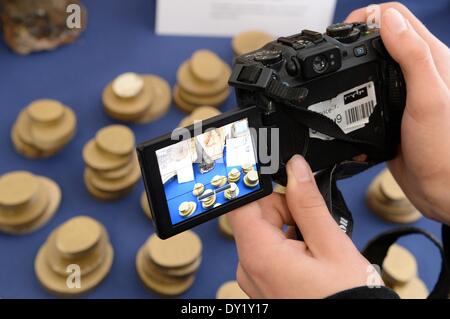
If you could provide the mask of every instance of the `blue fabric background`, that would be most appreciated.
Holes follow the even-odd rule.
[[[196,49],[207,48],[215,51],[225,60],[231,62],[232,56],[229,38],[175,37],[158,37],[153,33],[155,1],[141,0],[122,1],[118,0],[85,0],[90,16],[87,30],[75,44],[64,47],[54,52],[35,54],[25,57],[14,55],[0,41],[0,174],[13,170],[23,169],[52,178],[58,182],[63,192],[63,200],[58,213],[44,228],[28,236],[18,237],[0,235],[0,297],[29,298],[42,298],[53,297],[42,289],[35,277],[33,266],[35,254],[52,229],[73,216],[84,214],[94,217],[106,225],[115,251],[114,262],[110,274],[98,288],[85,296],[89,298],[152,298],[158,296],[147,290],[140,282],[135,270],[135,255],[140,246],[153,231],[151,224],[140,210],[139,197],[143,187],[141,182],[133,193],[125,199],[111,203],[101,203],[90,197],[83,186],[83,164],[81,156],[82,147],[101,127],[115,122],[103,114],[101,106],[101,92],[105,85],[118,74],[127,71],[159,74],[174,85],[177,67]],[[36,98],[55,98],[72,107],[77,114],[79,125],[77,136],[62,153],[49,159],[37,161],[25,159],[14,152],[9,136],[12,125],[20,109]],[[237,259],[234,243],[221,236],[217,229],[217,220],[194,229],[202,238],[204,247],[203,260],[193,287],[181,297],[187,298],[214,297],[217,289],[223,282],[234,279]],[[365,173],[341,183],[341,188],[355,217],[354,241],[360,249],[371,238],[382,231],[392,229],[395,225],[384,222],[370,214],[364,204],[364,194],[371,180],[383,167],[378,166]],[[404,1],[447,46],[450,42],[449,20],[450,16],[450,3],[446,0],[420,1],[421,0]],[[419,264],[420,275],[431,288],[440,265],[437,253],[427,241],[413,236],[401,242],[416,254]],[[139,142],[159,135],[175,127],[185,115],[174,107],[165,117],[153,124],[132,126]],[[352,9],[371,4],[365,0],[338,0],[335,21],[342,21]],[[437,236],[441,236],[438,223],[423,219],[415,224],[431,231]],[[229,110],[236,103],[232,96],[222,110]]]

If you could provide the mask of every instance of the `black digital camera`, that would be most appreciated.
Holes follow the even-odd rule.
[[[157,232],[161,238],[166,238],[272,193],[272,181],[286,185],[286,163],[295,154],[302,154],[315,172],[329,168],[336,164],[353,160],[374,164],[390,159],[395,155],[400,140],[400,125],[406,98],[405,84],[400,68],[385,50],[378,29],[363,23],[331,25],[325,34],[307,30],[269,43],[259,50],[237,57],[229,83],[235,90],[240,110],[203,121],[200,129],[194,125],[139,145],[138,150],[145,185]]]
[[[239,107],[244,108],[255,105],[260,109],[264,125],[280,128],[280,169],[273,179],[282,184],[286,183],[284,164],[295,154],[302,154],[310,164],[314,172],[337,163],[363,155],[363,160],[371,162],[381,162],[393,157],[399,142],[400,124],[405,102],[405,85],[400,68],[391,58],[384,47],[377,28],[370,28],[364,23],[336,24],[327,28],[326,34],[305,30],[296,35],[280,38],[257,51],[246,54],[237,58],[229,83],[235,88]]]

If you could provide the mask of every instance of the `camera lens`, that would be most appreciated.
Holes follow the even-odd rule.
[[[327,70],[329,65],[326,57],[322,55],[318,55],[313,59],[312,64],[313,68],[316,73],[320,74],[326,71]]]

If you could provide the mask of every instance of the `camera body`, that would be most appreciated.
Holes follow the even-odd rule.
[[[278,128],[280,144],[278,149],[270,145],[271,151],[279,152],[280,168],[272,177],[278,183],[286,185],[286,176],[285,165],[294,154],[302,154],[310,164],[314,172],[348,160],[355,159],[374,164],[390,159],[395,155],[400,140],[400,125],[406,98],[405,83],[399,66],[390,56],[384,47],[378,29],[364,23],[342,24],[330,25],[325,34],[307,30],[295,35],[280,38],[269,43],[259,50],[237,57],[229,82],[236,90],[237,101],[240,108],[245,108],[256,105],[261,113],[263,126]]]
[[[363,23],[333,25],[327,28],[326,34],[305,30],[298,34],[273,41],[256,51],[237,57],[229,83],[235,88],[239,109],[195,124],[140,144],[137,149],[145,186],[156,230],[161,239],[167,238],[266,196],[272,193],[272,180],[284,186],[287,181],[285,165],[294,154],[302,154],[316,173],[316,182],[334,218],[347,233],[351,233],[351,216],[335,183],[338,178],[354,175],[363,168],[390,159],[395,155],[400,140],[400,126],[406,98],[405,84],[400,68],[385,50],[378,30]],[[341,170],[344,166],[352,170]]]

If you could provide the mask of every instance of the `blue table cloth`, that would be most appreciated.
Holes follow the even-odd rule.
[[[83,164],[81,153],[84,144],[102,127],[115,122],[104,114],[101,105],[101,93],[106,84],[118,74],[128,71],[161,75],[173,86],[178,66],[197,49],[207,48],[216,52],[225,60],[231,62],[232,56],[229,38],[180,37],[159,37],[154,34],[154,22],[155,2],[146,0],[97,0],[85,1],[89,14],[88,29],[77,42],[53,52],[35,54],[25,57],[15,55],[0,41],[0,174],[15,170],[27,170],[50,177],[59,183],[63,192],[63,201],[57,214],[45,227],[30,235],[17,237],[0,234],[0,298],[43,298],[52,297],[39,284],[34,274],[34,258],[39,248],[53,229],[71,217],[82,214],[94,217],[105,225],[115,250],[114,262],[110,274],[87,298],[148,298],[159,297],[142,285],[135,270],[135,253],[153,231],[150,221],[145,217],[140,208],[139,199],[143,186],[141,182],[129,196],[119,201],[108,203],[99,202],[88,195],[83,183]],[[60,154],[51,158],[35,161],[24,158],[15,152],[10,141],[10,131],[19,111],[33,100],[40,98],[55,98],[72,107],[78,116],[79,125],[76,137]],[[187,298],[214,298],[217,289],[223,282],[234,279],[237,260],[234,242],[227,240],[218,231],[217,221],[213,221],[195,228],[203,242],[203,260],[193,287],[180,297]],[[378,219],[368,211],[364,203],[365,192],[371,180],[384,167],[381,165],[341,183],[341,188],[355,219],[354,242],[361,249],[374,235],[397,226]],[[443,0],[425,1],[411,0],[404,3],[439,37],[448,45],[450,41],[450,34],[448,22],[450,18],[449,1]],[[418,260],[420,275],[430,289],[434,283],[440,263],[437,251],[433,249],[431,244],[416,236],[400,241],[415,254]],[[173,106],[166,116],[154,123],[147,125],[131,125],[139,142],[162,134],[175,127],[185,115]],[[365,0],[341,0],[337,5],[335,21],[342,21],[352,9],[371,4]],[[440,236],[440,225],[425,218],[414,224]],[[221,111],[230,110],[235,104],[235,97],[231,97]]]

